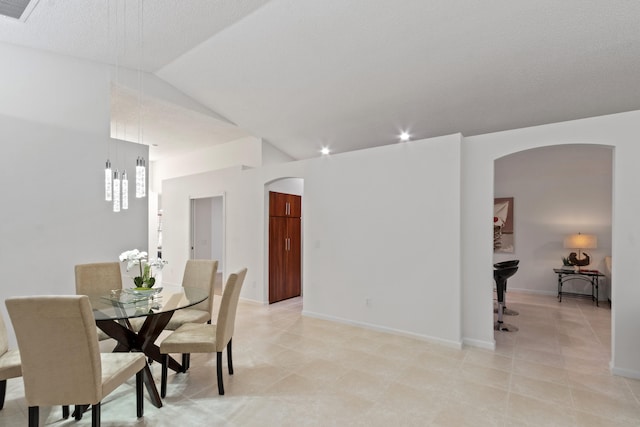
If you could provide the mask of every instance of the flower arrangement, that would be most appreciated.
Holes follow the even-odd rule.
[[[139,276],[134,277],[134,283],[136,287],[146,288],[150,288],[154,286],[156,280],[153,274],[152,267],[161,270],[168,263],[160,258],[148,260],[148,253],[137,249],[127,251],[122,252],[119,257],[121,262],[127,262],[127,271],[128,271],[137,264],[139,267]]]

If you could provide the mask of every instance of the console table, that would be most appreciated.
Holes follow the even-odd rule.
[[[592,301],[595,301],[597,306],[599,305],[598,299],[599,283],[600,277],[606,276],[597,270],[588,270],[584,269],[576,270],[554,269],[554,273],[556,273],[558,277],[558,298],[561,303],[563,295],[583,297],[591,297]],[[589,282],[591,285],[591,295],[577,293],[563,292],[562,288],[564,283],[569,280],[583,280]]]

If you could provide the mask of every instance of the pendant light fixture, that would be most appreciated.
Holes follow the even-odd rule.
[[[107,158],[105,170],[104,176],[105,174],[105,201],[109,201],[108,202],[112,201],[112,175],[111,164],[109,160]]]
[[[122,174],[121,179],[121,183],[120,183],[122,191],[122,195],[121,206],[122,210],[127,210],[128,208],[128,186],[129,188],[127,174],[125,169]]]
[[[143,84],[142,73],[144,46],[143,43],[143,17],[144,7],[143,0],[139,0],[139,8],[138,15],[139,23],[138,28],[139,32],[138,36],[140,51],[139,57],[138,76],[139,91],[138,96],[138,143],[143,144],[143,139],[142,112],[143,108],[142,99],[143,91]],[[144,198],[146,195],[146,160],[142,157],[138,157],[136,161],[136,198]]]
[[[105,201],[113,203],[113,213],[129,209],[129,182],[125,167],[121,175],[117,169],[113,170],[108,154],[104,172],[105,182]],[[142,122],[141,118],[142,104],[141,98],[143,91],[142,81],[143,43],[143,0],[138,0],[139,9],[138,14],[139,59],[138,76],[139,83],[138,106],[138,143],[142,144]],[[136,160],[135,175],[135,198],[146,198],[146,162],[143,156],[138,156]],[[118,12],[121,0],[115,0],[115,29],[114,33],[115,41],[115,58],[116,86],[119,81],[119,58],[121,54],[118,34],[120,30],[119,27]],[[126,27],[127,2],[123,1],[124,17],[122,21],[122,33],[126,36],[127,25]],[[108,20],[109,25],[107,38],[111,37],[111,2],[109,2],[108,11],[109,15]],[[115,138],[118,139],[118,127],[116,121]],[[106,146],[109,152],[109,139]],[[116,145],[116,163],[118,158]],[[126,123],[125,128],[124,138],[126,138]]]
[[[145,161],[143,157],[138,157],[136,161],[136,198],[144,198],[146,194],[146,174]]]
[[[121,208],[121,203],[120,182],[118,170],[116,169],[113,176],[113,212],[120,212]]]

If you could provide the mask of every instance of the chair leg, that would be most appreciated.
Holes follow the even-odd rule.
[[[101,422],[100,417],[101,419],[101,402],[99,402],[93,405],[92,406],[92,427],[99,427]]]
[[[74,408],[74,416],[77,421],[82,419],[83,414],[88,408],[84,405],[75,405]]]
[[[190,353],[183,353],[182,356],[182,372],[184,373],[188,372],[187,371],[190,367]]]
[[[37,406],[30,406],[28,409],[28,426],[31,427],[38,427],[39,423],[39,407]]]
[[[168,359],[169,355],[167,354],[162,354],[161,373],[161,396],[163,399],[166,395],[168,367]]]
[[[6,379],[0,381],[0,410],[2,410],[4,406],[6,391]]]
[[[227,345],[227,352],[228,370],[230,375],[233,375],[234,371],[233,369],[232,354],[232,340],[231,338]]]
[[[219,392],[219,395],[224,395],[224,390],[222,372],[222,352],[217,352],[217,380]]]
[[[62,408],[63,419],[68,419],[69,417],[69,406],[67,405],[63,405]]]
[[[144,370],[142,369],[136,373],[136,400],[137,416],[138,418],[142,417],[144,413],[143,394],[143,380]]]

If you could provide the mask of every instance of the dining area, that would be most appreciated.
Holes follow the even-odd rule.
[[[161,267],[166,263],[156,260],[149,260],[146,253],[135,250],[135,254],[124,252],[119,261],[112,261],[73,265],[76,293],[59,295],[15,295],[4,299],[9,319],[0,318],[0,425],[24,425],[25,414],[29,426],[88,421],[94,426],[100,426],[102,418],[108,425],[133,425],[144,419],[145,409],[164,410],[166,405],[168,374],[186,374],[190,367],[191,353],[217,353],[217,382],[219,390],[223,396],[223,355],[227,357],[228,375],[233,375],[231,346],[239,297],[247,269],[228,275],[220,296],[214,294],[218,263],[214,260],[187,260],[181,285],[159,285],[147,266],[154,262]],[[141,273],[132,280],[120,268],[123,261]],[[125,414],[107,409],[121,399],[124,406],[130,407]],[[7,326],[12,326],[17,346],[10,348],[10,338]],[[129,417],[113,423],[111,416],[120,417],[125,415]]]

